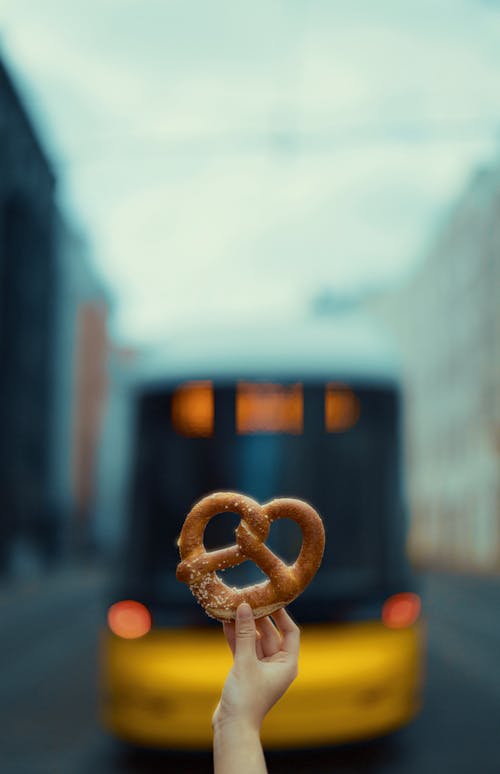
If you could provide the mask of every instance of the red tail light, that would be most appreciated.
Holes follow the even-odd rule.
[[[136,601],[130,600],[124,600],[114,604],[109,608],[108,615],[108,624],[112,632],[118,636],[127,639],[133,639],[138,638],[146,634],[151,628],[151,615],[148,609],[142,604]]]
[[[382,621],[386,627],[396,629],[408,627],[415,623],[419,616],[421,608],[421,602],[420,597],[416,594],[408,592],[404,592],[392,596],[385,601],[382,610]]]

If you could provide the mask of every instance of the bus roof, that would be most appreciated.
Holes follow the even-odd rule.
[[[180,334],[159,350],[145,354],[134,373],[132,381],[136,384],[159,383],[167,381],[197,379],[228,380],[244,378],[293,379],[319,378],[324,379],[368,379],[378,381],[398,381],[400,377],[400,364],[395,345],[375,321],[365,315],[344,313],[326,318],[288,322],[246,325],[235,325],[229,321],[225,326],[203,327]]]

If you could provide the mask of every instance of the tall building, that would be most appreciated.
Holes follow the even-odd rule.
[[[93,490],[93,468],[105,383],[107,298],[90,269],[84,246],[59,215],[55,200],[56,178],[28,114],[4,65],[0,62],[0,525],[0,574],[30,572],[63,556],[74,519],[85,520]]]
[[[23,535],[29,535],[49,553],[53,550],[47,487],[51,436],[51,395],[53,386],[52,345],[54,330],[53,296],[56,291],[54,239],[54,197],[55,177],[35,132],[5,68],[0,61],[0,244],[0,570],[6,567],[9,553]]]
[[[412,522],[410,549],[416,560],[427,565],[466,570],[500,571],[500,165],[478,171],[444,221],[428,254],[406,285],[371,300],[370,305],[392,329],[399,340],[405,364],[407,423],[406,432],[406,449]]]

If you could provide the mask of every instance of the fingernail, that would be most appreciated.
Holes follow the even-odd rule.
[[[237,615],[239,620],[245,620],[253,618],[253,614],[252,609],[248,603],[244,602],[239,605],[237,611]]]

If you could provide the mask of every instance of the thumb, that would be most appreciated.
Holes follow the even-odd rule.
[[[238,662],[252,660],[256,658],[256,652],[255,648],[256,640],[256,628],[252,610],[249,604],[245,602],[239,605],[236,615],[236,624],[235,628],[236,632],[235,645],[235,661]]]

